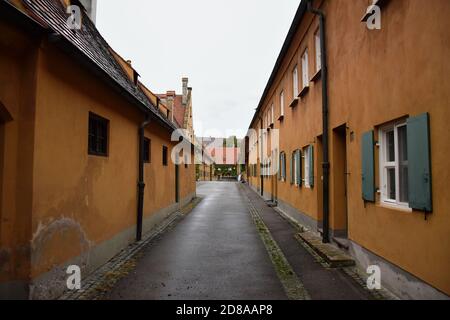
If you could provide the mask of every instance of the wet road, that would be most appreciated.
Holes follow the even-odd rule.
[[[135,270],[119,282],[106,298],[113,299],[230,299],[248,300],[288,299],[248,210],[247,200],[239,189],[239,185],[235,183],[216,182],[200,184],[196,193],[204,199],[194,210],[175,227],[164,234],[158,242],[144,250],[142,258],[138,262]]]

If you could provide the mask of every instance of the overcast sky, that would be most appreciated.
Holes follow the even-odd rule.
[[[111,46],[126,59],[132,60],[133,65],[141,75],[141,79],[154,93],[163,93],[170,89],[181,93],[181,78],[185,76],[189,77],[189,85],[193,87],[194,128],[199,136],[227,136],[235,134],[241,137],[248,127],[262,94],[296,11],[301,0],[118,0],[98,0],[97,21],[98,28]],[[229,130],[241,130],[234,133]]]

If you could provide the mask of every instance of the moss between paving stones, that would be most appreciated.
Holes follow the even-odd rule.
[[[249,203],[249,209],[252,217],[257,228],[257,230],[264,244],[278,276],[284,288],[286,294],[290,300],[310,300],[310,297],[303,285],[295,273],[279,247],[271,235],[269,230],[250,201]]]

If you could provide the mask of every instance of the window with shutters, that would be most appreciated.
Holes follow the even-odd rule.
[[[293,163],[294,175],[294,185],[296,186],[300,186],[301,182],[299,178],[300,178],[300,174],[299,173],[300,169],[299,164],[300,151],[299,150],[295,150],[293,155],[293,159],[294,165]]]
[[[88,154],[93,155],[107,157],[108,155],[108,141],[109,121],[93,113],[89,113],[88,143]]]
[[[304,171],[305,173],[305,178],[304,180],[306,189],[307,188],[311,188],[310,179],[310,166],[311,166],[310,162],[311,156],[310,158],[310,153],[311,151],[309,147],[306,147],[303,153],[304,157],[303,161],[305,165]]]
[[[280,168],[279,177],[281,181],[286,181],[286,155],[283,151],[281,154],[280,152]]]
[[[281,117],[284,117],[285,113],[285,106],[284,91],[281,91],[280,96],[280,113]]]
[[[409,208],[408,187],[408,154],[407,127],[405,122],[401,122],[386,126],[380,129],[380,180],[381,201],[387,204]]]

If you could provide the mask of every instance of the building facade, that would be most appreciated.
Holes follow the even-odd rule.
[[[58,297],[66,287],[67,265],[78,265],[82,271],[82,279],[153,227],[195,197],[195,165],[175,165],[171,160],[171,153],[177,142],[171,140],[172,132],[179,127],[167,117],[166,106],[155,103],[157,99],[139,80],[136,70],[109,47],[90,20],[85,18],[81,30],[69,30],[64,2],[51,0],[33,1],[1,1],[0,6],[0,117],[0,298],[48,299]]]
[[[450,119],[449,63],[450,47],[444,40],[450,37],[450,1],[437,0],[425,6],[420,2],[412,0],[375,1],[381,11],[381,29],[370,28],[367,22],[376,12],[367,8],[373,1],[315,0],[301,2],[295,18],[251,124],[251,133],[247,140],[247,169],[249,184],[263,196],[278,203],[280,209],[312,230],[324,233],[324,220],[328,220],[330,239],[347,248],[361,266],[378,265],[382,272],[382,283],[401,298],[447,298],[450,293],[450,203],[447,196],[450,173],[448,166],[450,127],[446,124]],[[324,14],[324,38],[320,28],[320,11]]]
[[[157,96],[161,101],[168,109],[168,117],[179,126],[179,128],[185,129],[186,131],[185,135],[189,138],[190,141],[194,142],[194,136],[195,136],[193,124],[193,117],[192,94],[192,87],[188,86],[189,79],[186,77],[182,77],[182,94],[180,95],[176,94],[176,91],[168,91],[164,94],[158,94]]]

